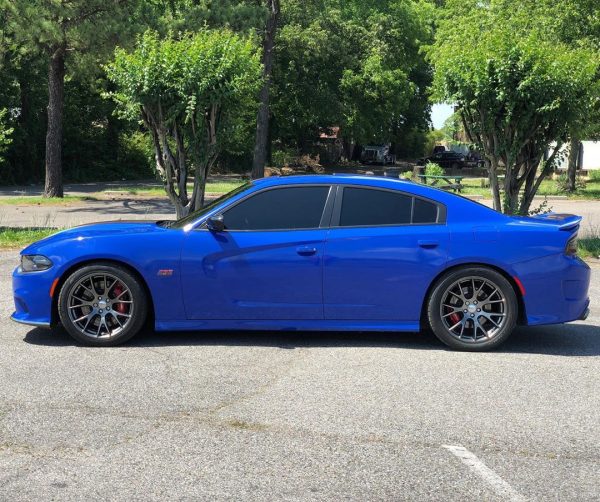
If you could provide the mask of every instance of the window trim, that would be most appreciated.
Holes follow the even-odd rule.
[[[338,186],[337,196],[335,202],[330,228],[335,229],[358,228],[402,227],[411,226],[421,226],[446,225],[447,210],[445,205],[437,201],[415,194],[385,187],[377,187],[362,185],[354,185],[344,184]],[[412,199],[411,204],[411,222],[407,223],[381,224],[342,226],[340,225],[341,217],[341,213],[344,196],[344,189],[349,188],[389,192],[409,197]],[[415,200],[419,199],[429,203],[434,204],[437,208],[437,215],[436,222],[430,223],[413,223]]]
[[[329,228],[333,211],[334,203],[337,191],[337,185],[330,183],[297,183],[295,184],[277,185],[263,188],[250,193],[234,202],[234,203],[211,215],[209,218],[219,215],[224,215],[226,212],[252,197],[268,191],[287,189],[291,188],[328,187],[329,189],[326,197],[319,224],[317,227],[303,228],[267,229],[248,230],[234,229],[225,229],[225,233],[242,232],[279,232],[320,230]],[[207,221],[204,221],[196,230],[208,230],[207,225]]]

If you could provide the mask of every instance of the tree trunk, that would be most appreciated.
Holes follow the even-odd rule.
[[[568,179],[568,192],[576,192],[576,180],[577,168],[579,163],[580,141],[576,137],[572,137],[569,144],[569,155],[567,175]]]
[[[254,154],[252,172],[252,179],[260,178],[264,176],[264,169],[268,153],[269,125],[269,95],[274,53],[273,52],[274,44],[280,12],[280,5],[279,0],[267,0],[267,5],[270,13],[266,25],[263,41],[263,53],[262,57],[263,69],[263,83],[259,97],[259,107],[257,117],[257,124]]]
[[[492,193],[493,199],[493,205],[494,209],[500,212],[502,211],[501,201],[500,196],[500,192],[497,174],[498,162],[497,158],[489,158],[489,172],[490,188]]]
[[[65,46],[61,45],[53,50],[50,60],[48,78],[49,98],[47,110],[48,118],[46,141],[46,158],[45,163],[46,173],[44,197],[63,197],[62,166],[63,109],[64,101],[65,55]]]

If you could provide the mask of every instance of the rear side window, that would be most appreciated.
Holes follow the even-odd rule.
[[[433,223],[437,222],[438,214],[438,207],[436,204],[426,201],[422,199],[415,198],[414,203],[413,216],[412,223],[416,224]]]
[[[344,191],[340,219],[340,226],[362,226],[407,224],[411,223],[412,197],[388,191],[345,187]]]
[[[354,226],[374,226],[436,223],[438,220],[439,206],[432,202],[408,195],[385,190],[345,187],[343,193],[343,197],[339,225],[343,227]]]
[[[318,228],[320,223],[330,186],[308,186],[306,187],[290,187],[267,190],[254,195],[234,206],[223,214],[225,228],[229,230],[282,230]]]

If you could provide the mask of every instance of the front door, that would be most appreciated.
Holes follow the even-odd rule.
[[[326,228],[322,218],[331,187],[323,185],[272,187],[253,194],[223,211],[225,231],[213,232],[203,228],[190,231],[183,248],[182,257],[182,283],[186,312],[189,319],[289,320],[298,319],[323,319],[322,263]]]

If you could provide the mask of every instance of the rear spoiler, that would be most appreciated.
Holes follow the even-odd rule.
[[[558,230],[565,231],[575,230],[580,224],[583,218],[580,216],[570,214],[550,213],[545,214],[537,215],[533,219],[540,219],[557,224]]]

